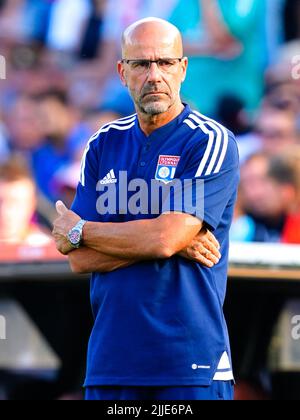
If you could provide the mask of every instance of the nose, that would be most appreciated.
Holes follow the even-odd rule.
[[[157,64],[158,63],[151,63],[148,72],[147,78],[149,82],[157,82],[161,80],[161,72]]]

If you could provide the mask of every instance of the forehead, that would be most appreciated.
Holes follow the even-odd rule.
[[[150,26],[151,27],[146,27],[140,28],[133,33],[127,38],[124,46],[123,47],[123,52],[127,58],[147,58],[151,59],[163,57],[181,57],[182,54],[180,42],[173,32],[165,30],[155,30],[155,28]]]
[[[266,112],[259,118],[258,122],[258,126],[261,127],[268,127],[273,128],[282,127],[293,127],[295,124],[295,120],[291,115],[287,113],[275,112],[274,113],[270,112]]]
[[[140,45],[131,46],[125,49],[125,54],[126,58],[130,58],[133,59],[138,58],[145,59],[172,58],[180,58],[176,50],[177,49],[172,48],[169,44],[152,46],[150,45],[145,46],[140,44]]]

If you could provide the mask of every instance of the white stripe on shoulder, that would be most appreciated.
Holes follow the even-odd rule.
[[[201,163],[197,173],[199,177],[202,175],[206,165],[209,161],[209,164],[207,170],[205,174],[207,176],[211,175],[215,167],[218,156],[219,155],[222,141],[222,132],[218,126],[209,121],[204,121],[197,116],[191,113],[190,118],[191,118],[200,125],[203,124],[210,127],[209,134],[209,140],[208,147],[205,154],[205,158]]]
[[[133,114],[129,116],[121,118],[115,121],[124,121],[132,118],[136,118],[137,116],[136,112],[135,114]]]
[[[136,119],[136,115],[128,117],[125,117],[127,118],[112,121],[102,126],[99,131],[105,129],[113,124],[116,125],[120,125],[120,126],[129,124],[135,121]]]
[[[198,128],[202,129],[203,132],[209,136],[208,145],[202,160],[196,173],[196,177],[201,177],[204,173],[205,168],[207,167],[205,174],[207,176],[211,175],[212,173],[216,174],[220,172],[223,163],[225,158],[228,145],[228,133],[226,129],[222,125],[211,119],[195,111],[183,122],[186,124],[192,129],[195,130]]]
[[[219,173],[221,169],[225,159],[228,147],[229,141],[229,137],[228,130],[222,125],[216,121],[209,118],[196,111],[194,113],[203,119],[208,121],[212,123],[219,128],[222,132],[224,136],[223,141],[223,147],[222,152],[215,170],[214,173],[215,174]]]
[[[135,114],[134,116],[128,117],[125,119],[119,119],[111,122],[110,124],[123,125],[129,124],[130,123],[136,120],[137,116]]]
[[[134,126],[136,121],[136,116],[135,116],[121,123],[121,125],[117,124],[121,122],[118,120],[109,124],[102,126],[89,140],[86,147],[82,158],[81,167],[80,182],[82,186],[85,186],[85,178],[86,158],[91,146],[91,143],[95,141],[99,136],[100,134],[105,133],[106,133],[112,129],[115,129],[119,131],[123,131],[128,130]]]

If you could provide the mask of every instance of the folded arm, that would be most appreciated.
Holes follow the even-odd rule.
[[[145,260],[169,258],[176,254],[189,245],[202,228],[202,222],[191,215],[172,213],[172,214],[162,215],[155,219],[134,221],[123,223],[97,223],[91,222],[87,223],[84,229],[83,239],[85,246],[107,255],[124,259],[138,259]]]
[[[210,267],[218,263],[221,256],[219,252],[220,246],[215,238],[202,224],[200,220],[188,214],[176,213],[162,215],[156,219],[135,221],[124,223],[98,223],[89,222],[85,225],[83,238],[84,247],[74,251],[67,238],[67,234],[81,218],[65,207],[60,201],[57,205],[59,216],[54,223],[53,233],[56,243],[57,249],[62,253],[69,256],[70,264],[73,271],[77,273],[102,272],[113,271],[145,260],[169,258],[176,254]]]
[[[128,267],[138,262],[138,260],[129,260],[109,256],[91,249],[84,247],[80,248],[80,249],[72,251],[68,255],[70,266],[73,272],[77,274],[86,274],[95,272],[106,273],[115,271],[122,268]]]
[[[106,273],[114,271],[118,269],[128,267],[140,261],[141,260],[135,260],[123,259],[109,256],[89,248],[83,247],[78,250],[75,250],[68,255],[71,268],[74,273],[81,274],[96,272]],[[181,257],[200,264],[206,267],[211,268],[218,263],[221,256],[220,251],[220,245],[212,233],[204,227],[186,248],[177,254]]]

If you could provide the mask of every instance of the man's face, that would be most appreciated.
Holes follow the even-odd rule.
[[[187,64],[187,59],[175,60],[182,58],[182,50],[176,41],[158,31],[157,32],[145,30],[134,38],[134,41],[125,47],[123,53],[123,58],[127,60],[135,60],[129,63],[124,62],[118,64],[119,73],[123,84],[127,86],[138,111],[148,115],[157,115],[167,112],[174,105],[180,101],[180,87],[186,76]],[[161,63],[151,63],[149,69],[146,62],[137,61],[139,60],[157,60],[161,59],[174,59],[169,61],[161,61]]]
[[[44,128],[37,117],[38,113],[38,107],[35,101],[28,98],[20,98],[14,106],[8,118],[8,126],[14,145],[17,149],[28,150],[32,150],[41,145],[44,138]]]
[[[273,111],[275,112],[271,112],[267,112],[263,113],[259,119],[257,125],[257,131],[261,138],[262,144],[264,149],[270,156],[279,155],[285,151],[287,147],[293,146],[298,142],[296,125],[296,121],[293,116],[287,113]]]
[[[242,167],[241,174],[241,178],[240,193],[243,207],[250,213],[259,218],[276,219],[284,214],[286,205],[283,193],[283,187],[268,176],[269,164],[267,157],[258,157],[251,160]]]
[[[67,136],[70,128],[70,114],[68,108],[52,97],[45,99],[39,103],[38,111],[37,116],[39,117],[39,121],[43,128],[46,136],[50,138],[63,138]]]
[[[25,180],[13,181],[15,182],[0,181],[0,241],[3,240],[13,242],[21,242],[28,232],[35,209],[36,200],[35,193],[35,188],[32,182],[29,180],[23,179]]]

